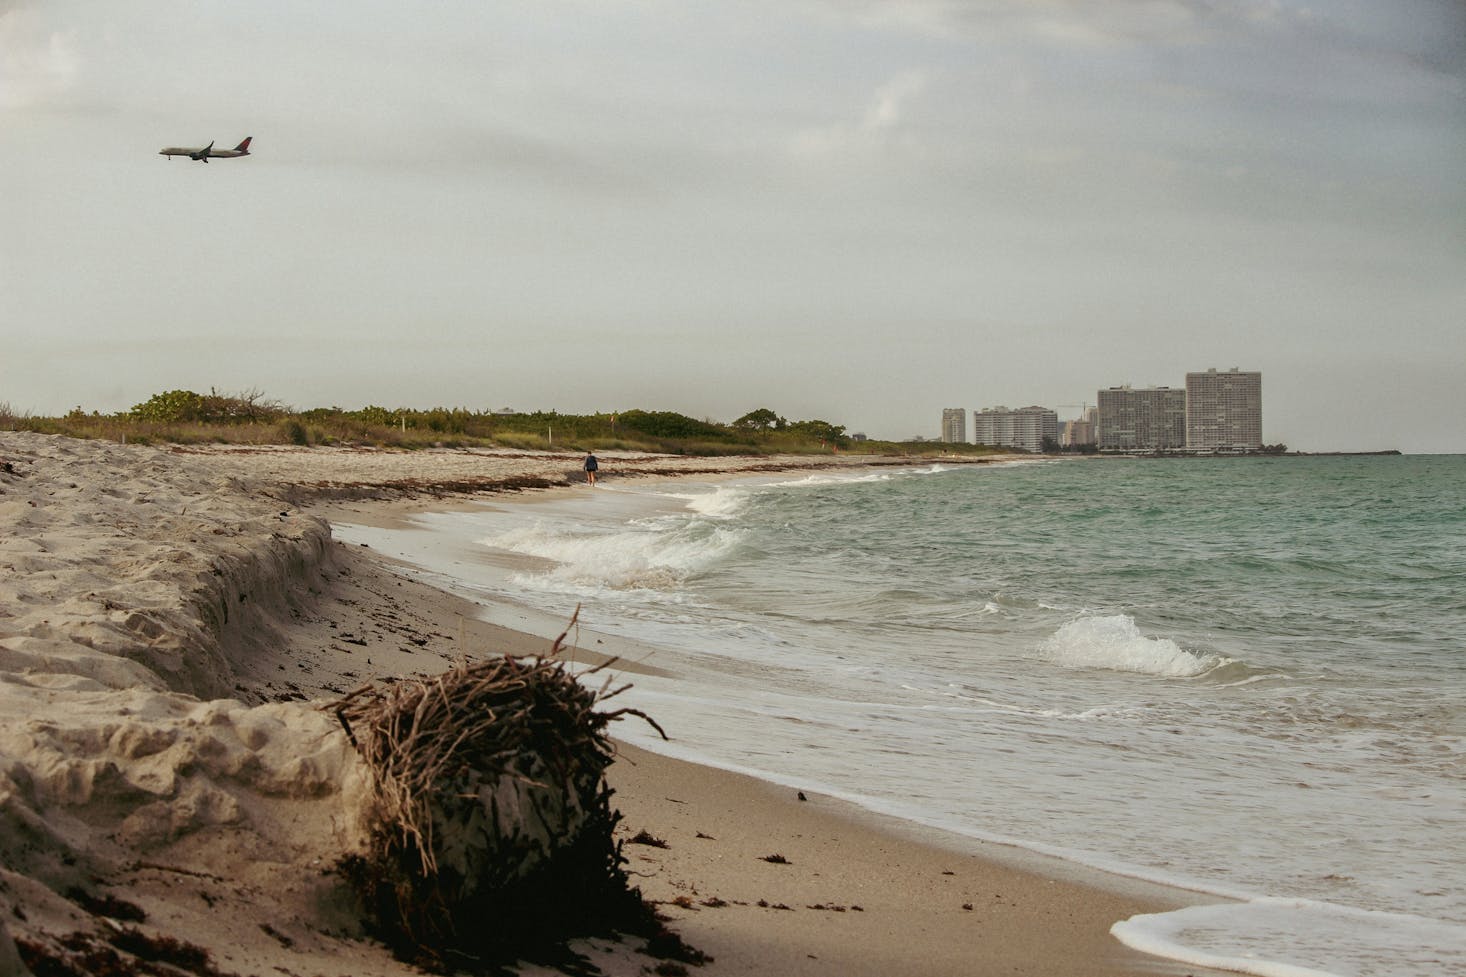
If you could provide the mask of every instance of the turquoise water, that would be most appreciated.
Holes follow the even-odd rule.
[[[465,590],[564,614],[578,602],[588,626],[653,642],[674,679],[638,678],[632,696],[674,734],[674,753],[851,798],[872,808],[977,838],[1002,840],[1137,877],[1167,881],[1239,901],[1218,908],[1121,923],[1116,933],[1129,944],[1181,960],[1268,975],[1466,974],[1466,457],[1046,461],[700,484],[609,481],[566,500],[425,517],[398,541],[401,553],[454,578]],[[433,560],[466,541],[479,545],[483,561],[470,567]]]

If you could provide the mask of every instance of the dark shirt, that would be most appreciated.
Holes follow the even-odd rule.
[[[594,455],[590,455],[585,459],[584,466],[584,470],[593,472],[598,470],[598,462]]]

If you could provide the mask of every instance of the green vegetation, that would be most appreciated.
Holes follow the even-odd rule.
[[[756,409],[728,424],[667,411],[630,410],[583,415],[544,411],[508,413],[441,407],[423,409],[370,405],[357,409],[326,407],[295,410],[252,390],[233,395],[174,390],[157,393],[128,410],[108,415],[77,407],[63,417],[41,417],[15,413],[8,404],[0,403],[0,430],[21,430],[132,443],[358,445],[408,449],[431,447],[502,447],[529,450],[632,450],[701,456],[832,453],[935,456],[942,454],[983,455],[999,450],[973,445],[876,441],[849,435],[844,426],[818,419],[790,421],[767,408]]]
[[[276,421],[288,412],[276,402],[265,400],[260,391],[254,390],[231,396],[221,395],[212,389],[207,396],[184,390],[175,390],[155,395],[145,402],[134,406],[127,414],[138,421],[161,424],[195,423],[219,425],[232,425]]]

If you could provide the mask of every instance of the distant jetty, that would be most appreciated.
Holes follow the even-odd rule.
[[[1179,459],[1236,459],[1316,457],[1360,457],[1399,456],[1403,454],[1398,448],[1369,451],[1326,451],[1322,452],[1296,451],[1199,452],[1175,450],[1114,450],[1098,452],[1059,452],[1056,456],[1080,455],[1094,457]]]
[[[1373,451],[1345,451],[1323,452],[1288,452],[1289,455],[1308,457],[1328,457],[1341,456],[1346,457],[1369,456],[1397,456],[1403,454],[1398,448]]]

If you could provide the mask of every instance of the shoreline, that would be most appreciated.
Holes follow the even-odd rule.
[[[0,508],[17,528],[0,553],[13,581],[0,587],[0,756],[0,910],[0,972],[7,972],[12,938],[32,947],[72,932],[114,929],[106,899],[134,907],[149,927],[205,948],[223,973],[413,974],[363,935],[342,894],[320,869],[353,842],[352,828],[337,812],[355,789],[345,740],[315,705],[372,678],[442,669],[473,652],[531,654],[547,650],[546,637],[479,621],[474,603],[404,574],[377,554],[333,540],[325,517],[340,515],[341,485],[382,519],[442,506],[449,498],[421,498],[424,484],[457,484],[457,473],[423,477],[421,455],[406,456],[404,479],[355,484],[341,460],[295,453],[283,476],[214,457],[178,461],[165,449],[86,445],[9,434],[0,442],[18,470],[0,482]],[[626,839],[644,830],[669,846],[625,845],[633,878],[688,943],[716,958],[697,973],[1130,975],[1198,973],[1123,947],[1108,931],[1121,918],[1202,902],[1195,894],[1086,878],[961,838],[957,851],[917,825],[902,826],[839,801],[671,758],[623,745],[609,773]],[[612,977],[641,973],[653,962],[627,945],[589,939],[573,945]],[[175,592],[195,611],[218,599],[222,620],[184,620]],[[647,475],[691,474],[673,458]],[[624,658],[617,667],[631,679],[649,667]],[[576,659],[595,664],[605,653],[578,645]],[[314,500],[300,499],[307,477],[318,483]],[[526,964],[524,975],[561,972]]]
[[[802,940],[809,959],[795,964],[791,955],[777,972],[815,975],[950,974],[994,973],[1199,975],[1215,972],[1133,951],[1110,934],[1109,925],[1136,915],[1224,901],[1213,895],[1121,875],[1013,845],[985,841],[865,808],[855,803],[617,740],[621,759],[607,773],[626,818],[628,836],[642,830],[672,844],[680,833],[664,825],[683,825],[680,840],[692,853],[629,845],[626,850],[646,892],[673,921],[673,928],[699,950],[722,946],[725,958],[700,973],[767,973],[770,960],[747,955],[747,946],[776,938],[793,953]],[[580,489],[571,487],[504,497],[398,501],[364,500],[325,503],[320,513],[330,520],[380,529],[399,528],[411,513],[475,508],[485,503],[513,508],[566,497]],[[762,840],[789,837],[791,852],[821,834],[818,871],[792,885],[804,894],[794,899],[759,896],[772,907],[758,907],[756,899],[728,896],[726,889],[751,892],[766,880],[799,873],[759,871],[754,851]],[[891,892],[881,938],[873,944],[850,926],[810,922],[811,912],[858,920],[858,913],[826,893],[842,884],[859,893],[883,888]],[[964,945],[958,935],[964,931],[988,941],[994,921],[979,902],[950,902],[964,888],[992,888],[995,901],[1006,891],[1010,897],[998,947]],[[621,672],[669,674],[639,661],[656,650],[608,635]],[[892,933],[903,933],[940,952],[906,961],[890,953]],[[737,836],[739,865],[716,864],[727,860],[712,824]],[[1048,919],[1061,914],[1081,931],[1057,941]],[[539,630],[514,630],[523,638],[549,642],[556,627],[541,619]],[[578,644],[571,649],[592,665],[606,659]],[[729,909],[756,913],[757,920],[717,918]],[[761,468],[731,473],[734,478],[791,470]],[[391,563],[394,559],[360,544],[375,560]],[[684,477],[731,474],[719,471],[683,473]],[[486,605],[450,592],[470,608]],[[1041,916],[1022,932],[1025,913]],[[592,626],[583,638],[602,644]],[[847,866],[843,872],[828,869],[833,862]]]

